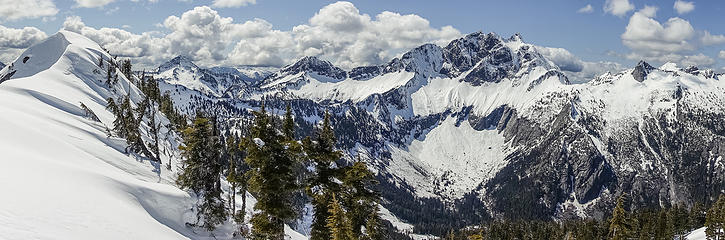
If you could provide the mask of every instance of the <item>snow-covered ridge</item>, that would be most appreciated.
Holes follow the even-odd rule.
[[[183,86],[183,87],[191,90],[198,91],[206,95],[217,97],[238,97],[246,95],[249,90],[249,86],[266,77],[276,70],[276,68],[243,66],[237,67],[215,67],[207,69],[197,66],[190,57],[181,55],[174,58],[160,65],[156,72],[151,73],[157,79],[171,85]]]
[[[125,140],[108,136],[107,129],[112,127],[114,115],[106,110],[106,99],[129,95],[134,104],[142,99],[142,93],[120,71],[118,84],[109,87],[105,82],[106,71],[98,66],[99,58],[112,59],[99,45],[76,33],[61,31],[22,53],[11,65],[0,71],[5,80],[0,83],[0,133],[0,165],[0,186],[4,197],[0,198],[0,232],[3,239],[144,239],[152,236],[157,239],[213,239],[207,232],[194,230],[184,225],[196,219],[190,209],[195,199],[173,185],[175,173],[142,157],[125,153]],[[170,162],[174,171],[178,165],[177,138],[172,134],[162,144],[165,153],[161,159],[164,164]],[[214,234],[219,238],[230,237],[231,225],[223,225]],[[301,235],[289,230],[292,239],[304,239]],[[156,114],[163,124],[168,122],[161,113]],[[141,132],[148,134],[143,123]],[[91,112],[97,119],[90,117]]]

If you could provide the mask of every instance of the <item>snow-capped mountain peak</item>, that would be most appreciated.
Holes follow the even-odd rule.
[[[180,55],[160,65],[158,69],[159,72],[163,72],[173,68],[197,69],[200,68],[194,63],[192,58],[184,55]]]
[[[301,72],[311,72],[316,73],[320,75],[329,77],[334,79],[341,80],[347,77],[347,73],[340,68],[335,66],[328,61],[322,60],[317,57],[313,56],[307,56],[288,66],[281,69],[280,72],[283,74],[290,75],[297,74]]]

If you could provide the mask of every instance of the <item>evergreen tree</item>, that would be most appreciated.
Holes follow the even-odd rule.
[[[691,209],[690,209],[688,222],[689,224],[689,230],[696,229],[701,227],[704,226],[705,222],[705,214],[706,210],[700,202],[695,202],[695,203]]]
[[[109,87],[111,87],[113,82],[113,77],[115,70],[112,64],[110,62],[109,65],[107,69],[106,85]]]
[[[229,167],[227,177],[226,177],[231,186],[230,197],[230,207],[234,221],[242,227],[242,230],[245,226],[244,217],[246,213],[246,179],[244,175],[247,170],[246,165],[243,161],[243,153],[240,147],[240,140],[238,136],[234,135],[227,138],[227,152],[229,163]],[[242,194],[242,207],[238,212],[236,209],[236,194]]]
[[[201,226],[210,231],[225,220],[226,216],[220,181],[221,171],[221,165],[219,161],[220,148],[219,137],[216,133],[216,128],[214,123],[200,113],[198,113],[192,125],[183,131],[183,144],[180,149],[184,158],[182,162],[182,169],[176,181],[181,188],[191,190],[202,199],[201,204],[197,208],[197,225],[200,221],[204,222]]]
[[[628,239],[632,237],[635,230],[635,225],[630,217],[628,212],[624,208],[624,206],[627,196],[626,194],[622,194],[618,199],[615,207],[613,211],[612,218],[610,222],[609,231],[609,238],[613,240],[617,240]]]
[[[308,181],[306,189],[307,194],[312,198],[312,204],[315,212],[311,228],[311,240],[320,240],[327,239],[330,234],[330,230],[327,225],[327,220],[329,216],[328,208],[332,200],[332,193],[340,191],[341,186],[333,180],[340,175],[340,170],[333,164],[342,157],[342,153],[334,149],[336,141],[330,122],[330,118],[329,113],[326,113],[321,127],[317,132],[314,140],[308,137],[303,140],[303,146],[308,158],[310,159],[315,167],[314,172]]]
[[[252,218],[253,227],[252,231],[254,239],[284,239],[284,222],[295,217],[292,201],[293,194],[297,191],[298,187],[296,172],[295,168],[299,166],[298,161],[301,153],[300,148],[294,141],[294,137],[287,134],[278,134],[263,105],[260,111],[254,112],[255,118],[255,123],[250,130],[250,137],[246,139],[243,144],[248,155],[245,159],[250,168],[249,175],[249,189],[257,198],[255,209],[260,210]]]
[[[345,216],[347,215],[341,205],[337,200],[333,192],[331,203],[329,207],[329,215],[327,219],[327,226],[330,230],[330,236],[326,239],[337,240],[351,240],[355,239],[353,236],[351,225],[349,219]]]
[[[342,192],[343,196],[343,203],[348,211],[348,217],[350,220],[354,236],[359,237],[361,233],[361,228],[365,225],[365,221],[371,216],[378,216],[377,207],[380,200],[379,194],[372,189],[377,183],[374,175],[362,161],[357,161],[351,166],[346,168],[345,174],[343,178],[344,191]]]
[[[121,70],[122,73],[130,80],[131,80],[132,72],[132,65],[130,59],[126,59],[122,61]]]
[[[721,194],[718,199],[711,207],[707,212],[706,217],[705,226],[707,227],[706,231],[706,235],[708,239],[713,239],[718,240],[725,239],[725,194]]]
[[[378,214],[370,214],[365,224],[365,228],[366,230],[364,239],[373,240],[380,240],[384,239],[383,229],[384,227],[382,224],[382,220]],[[375,207],[374,212],[379,212],[379,208],[376,204]]]

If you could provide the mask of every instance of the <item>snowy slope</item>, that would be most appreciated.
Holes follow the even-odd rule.
[[[189,208],[195,201],[193,197],[173,185],[174,173],[146,159],[124,153],[125,141],[114,137],[108,137],[106,129],[112,126],[113,116],[105,108],[107,98],[129,93],[134,101],[140,100],[140,91],[121,75],[114,91],[103,84],[105,73],[96,65],[99,57],[111,59],[97,44],[75,33],[61,31],[27,50],[13,64],[13,69],[5,68],[0,76],[13,76],[0,84],[0,129],[3,134],[0,140],[0,186],[4,197],[0,198],[0,235],[6,239],[208,239],[210,235],[202,231],[186,228],[185,223],[195,218]],[[227,238],[230,233],[230,225],[224,225],[214,233],[218,237]],[[81,102],[93,111],[100,121],[90,120],[80,106]],[[292,239],[305,239],[301,235],[289,230]],[[168,149],[173,152],[176,143],[172,140]],[[173,158],[172,169],[176,167],[178,158]]]

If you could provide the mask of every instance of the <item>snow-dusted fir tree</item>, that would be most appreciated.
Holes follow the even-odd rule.
[[[260,211],[252,216],[252,235],[254,239],[284,239],[284,222],[293,219],[296,215],[293,206],[292,197],[299,187],[297,183],[296,169],[301,153],[301,148],[294,140],[294,127],[289,108],[284,121],[282,134],[278,134],[271,117],[267,113],[263,105],[260,111],[254,112],[255,122],[250,131],[250,137],[243,142],[248,155],[245,160],[250,167],[249,190],[257,197],[255,208]]]
[[[201,198],[201,203],[197,207],[197,224],[201,221],[201,226],[210,231],[215,229],[216,225],[220,224],[226,220],[226,212],[223,199],[220,180],[222,167],[219,161],[221,146],[217,132],[213,120],[208,119],[203,114],[198,113],[191,126],[187,128],[183,131],[183,146],[180,147],[183,156],[182,165],[182,169],[177,179],[177,184],[183,189],[187,189],[193,191],[197,196]]]

